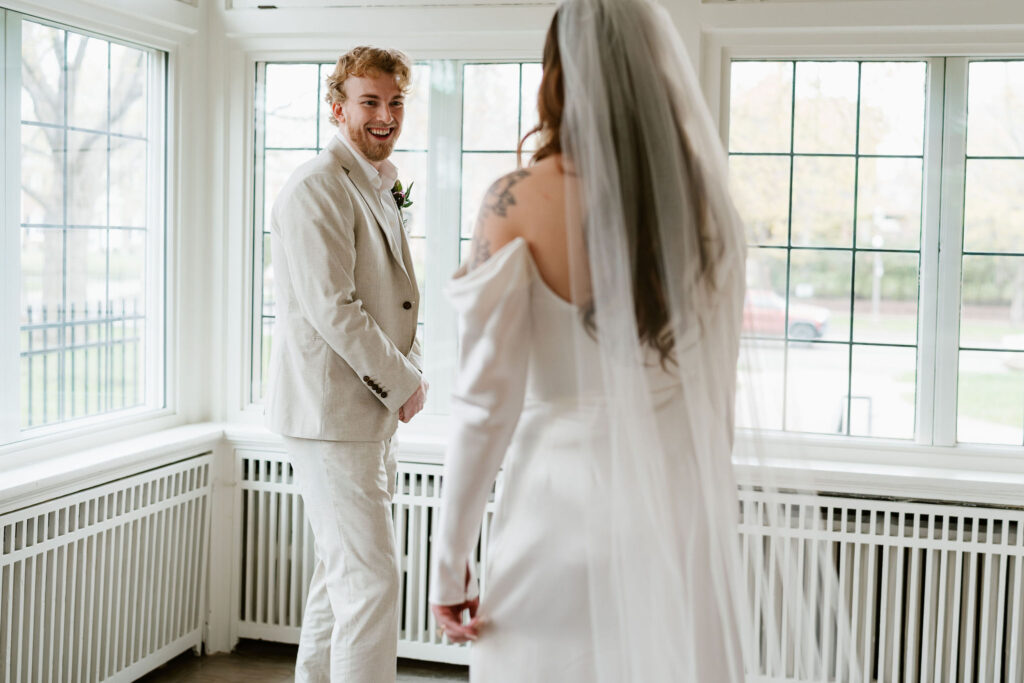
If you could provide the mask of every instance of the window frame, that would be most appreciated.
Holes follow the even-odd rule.
[[[461,245],[464,240],[461,235],[463,131],[463,79],[465,66],[480,64],[521,64],[539,62],[537,57],[504,57],[412,59],[416,62],[429,64],[431,77],[428,126],[427,160],[431,197],[426,217],[427,263],[421,300],[424,321],[422,342],[425,350],[425,373],[432,382],[423,415],[443,419],[449,411],[449,399],[453,386],[457,337],[457,315],[444,299],[443,290],[449,278],[459,266]],[[257,256],[263,253],[257,241],[261,239],[264,204],[262,177],[262,120],[254,115],[254,127],[251,184],[249,258],[250,284],[248,306],[248,340],[245,360],[249,369],[246,390],[249,410],[262,409],[257,376],[259,358],[255,350],[262,349],[262,273],[258,271]],[[252,108],[256,111],[256,98],[262,96],[267,64],[304,63],[327,63],[320,59],[255,59],[252,64]]]
[[[814,452],[849,459],[847,447],[878,451],[903,452],[907,446],[923,456],[928,450],[913,447],[937,447],[1020,456],[1021,446],[959,442],[956,438],[961,273],[965,173],[951,171],[947,158],[962,172],[965,163],[966,119],[958,123],[955,112],[966,112],[968,63],[988,59],[1024,59],[1024,43],[1018,38],[992,43],[993,30],[963,30],[954,35],[941,28],[897,30],[881,39],[871,30],[854,27],[828,33],[829,41],[823,41],[824,30],[798,30],[734,32],[721,28],[706,33],[703,54],[704,90],[726,151],[729,137],[730,66],[733,60],[839,60],[862,61],[885,60],[916,60],[928,63],[922,205],[922,218],[915,404],[915,437],[911,440],[781,431],[771,441],[775,448],[791,445],[816,445]],[[938,88],[943,94],[941,98],[931,96]]]
[[[174,42],[155,43],[143,32],[118,25],[97,25],[96,20],[80,20],[75,16],[53,19],[29,5],[25,10],[0,8],[0,66],[12,76],[5,82],[2,107],[17,108],[17,116],[3,116],[4,125],[0,135],[0,148],[4,162],[0,168],[5,211],[0,216],[0,264],[10,276],[0,279],[0,324],[19,332],[12,335],[0,335],[0,381],[19,390],[0,393],[0,457],[13,453],[28,455],[55,452],[53,448],[71,438],[86,443],[126,427],[128,435],[143,430],[129,425],[172,416],[173,360],[169,334],[173,310],[168,296],[173,280],[170,270],[171,255],[171,145]],[[147,101],[147,187],[145,277],[145,356],[142,362],[144,400],[140,405],[23,429],[20,423],[20,364],[21,214],[20,207],[21,153],[21,22],[26,21],[141,50],[149,54]]]

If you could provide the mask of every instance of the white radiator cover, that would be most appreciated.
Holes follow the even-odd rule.
[[[5,683],[79,683],[103,681],[132,681],[186,649],[201,646],[205,617],[210,491],[210,454],[204,454],[0,516],[0,676]]]
[[[780,591],[762,604],[784,600],[781,583],[771,572],[782,566],[801,573],[807,553],[826,552],[833,557],[858,646],[864,681],[979,683],[1024,682],[1024,513],[1014,510],[788,493],[771,494],[745,489],[741,491],[743,561],[748,572],[769,571],[768,589]],[[285,453],[241,449],[236,452],[237,509],[236,546],[241,568],[235,609],[237,636],[295,643],[298,639],[306,590],[313,567],[313,542]],[[439,639],[427,602],[430,531],[438,513],[441,465],[400,462],[394,515],[403,579],[399,656],[465,664],[468,650]],[[825,649],[833,658],[828,671],[807,672],[794,665],[800,654],[791,643],[778,653],[763,653],[760,681],[850,681],[848,672],[834,671],[835,634],[822,634]],[[772,519],[785,521],[782,528],[766,533],[767,506],[776,506]],[[489,505],[477,556],[486,554]],[[780,618],[779,614],[761,613],[761,621]],[[486,576],[481,572],[482,589],[486,592]]]

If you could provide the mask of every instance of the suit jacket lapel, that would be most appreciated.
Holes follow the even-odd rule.
[[[401,252],[401,247],[397,242],[398,238],[390,226],[388,218],[372,186],[350,150],[337,137],[332,137],[328,144],[326,149],[337,157],[342,166],[351,179],[376,220],[378,227],[382,232],[392,258],[401,266],[406,275],[410,277]]]

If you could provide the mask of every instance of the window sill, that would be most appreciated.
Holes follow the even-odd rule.
[[[1024,448],[987,446],[930,447],[909,443],[771,433],[758,440],[755,449],[750,435],[742,432],[737,439],[737,477],[742,485],[765,480],[764,468],[769,468],[769,479],[782,488],[807,488],[835,494],[1024,508]],[[243,423],[201,423],[160,429],[161,419],[136,425],[150,427],[150,432],[127,439],[71,450],[64,444],[64,453],[37,453],[34,460],[0,461],[0,514],[108,481],[172,462],[186,453],[197,453],[213,449],[225,442],[233,448],[283,451],[282,438],[259,425]],[[404,462],[442,464],[450,423],[447,416],[426,415],[398,428],[399,458]]]
[[[201,423],[167,429],[156,430],[146,435],[87,449],[70,451],[17,464],[5,462],[0,470],[0,514],[4,514],[24,507],[167,464],[186,456],[211,450],[222,440],[224,433],[223,424]]]

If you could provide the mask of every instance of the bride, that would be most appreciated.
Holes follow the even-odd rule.
[[[473,641],[471,675],[477,681],[735,682],[753,665],[745,576],[740,577],[737,490],[730,459],[745,260],[743,229],[727,193],[724,155],[681,44],[665,11],[644,0],[565,0],[556,11],[545,43],[539,101],[539,149],[530,165],[496,180],[482,203],[470,258],[450,282],[449,295],[460,316],[459,372],[453,399],[453,433],[445,464],[440,522],[433,539],[431,604],[439,625],[453,642]],[[487,564],[485,596],[479,600],[474,554],[483,513],[500,468],[501,476]]]

